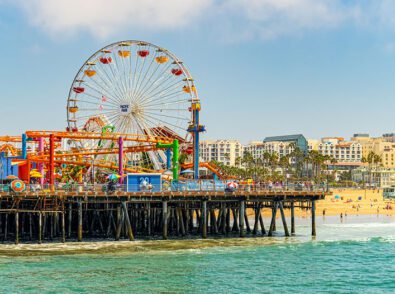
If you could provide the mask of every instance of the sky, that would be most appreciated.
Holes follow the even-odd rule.
[[[108,44],[123,40],[144,40],[166,48],[183,60],[193,76],[202,102],[201,121],[207,128],[204,139],[236,138],[246,144],[249,140],[261,140],[266,136],[302,133],[308,138],[331,136],[349,137],[356,133],[368,133],[373,136],[395,131],[393,123],[395,104],[395,1],[389,0],[171,0],[164,1],[148,0],[28,0],[0,0],[0,102],[0,135],[16,135],[28,130],[64,130],[66,126],[66,105],[68,92],[75,74],[90,55]]]

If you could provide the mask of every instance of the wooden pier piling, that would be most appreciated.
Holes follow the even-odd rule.
[[[165,241],[168,237],[168,205],[167,201],[163,201],[162,204],[162,216],[163,214],[162,221],[163,232],[162,236]]]
[[[207,238],[207,201],[205,200],[204,199],[201,203],[201,221],[202,225],[201,228],[202,234],[202,238]]]
[[[291,209],[290,207],[291,211],[291,234],[294,235],[295,233],[295,210],[294,201],[291,201]]]
[[[281,216],[284,229],[285,236],[290,236],[288,229],[288,227],[286,221],[285,215],[282,202],[280,200],[278,203],[278,208],[279,206]]]
[[[19,244],[19,213],[20,212],[16,211],[15,216],[15,243],[16,245]]]
[[[78,242],[82,242],[83,228],[83,217],[82,206],[82,202],[80,198],[78,201],[78,234]]]
[[[315,204],[315,200],[312,200],[311,203],[311,212],[312,228],[312,236],[316,236],[316,224],[315,213],[316,209]]]
[[[239,206],[239,229],[240,237],[245,237],[244,223],[245,217],[244,218],[245,212],[245,201],[243,200],[241,200]]]
[[[187,191],[185,192],[132,193],[103,194],[86,192],[81,194],[75,193],[56,195],[51,192],[41,195],[25,193],[19,196],[0,193],[0,232],[3,242],[16,242],[35,241],[39,243],[49,240],[64,242],[69,241],[80,241],[84,239],[104,239],[113,238],[117,240],[126,239],[130,240],[154,238],[189,238],[197,235],[202,238],[217,237],[273,236],[275,230],[277,211],[280,212],[285,236],[295,235],[295,208],[311,209],[312,225],[312,235],[316,236],[316,201],[324,198],[325,194],[317,192],[295,192],[287,191],[282,193],[269,191],[264,192],[244,191],[231,193],[227,192],[213,192]],[[272,211],[271,217],[268,223],[267,231],[264,223],[263,210]],[[290,209],[290,232],[285,215],[286,209]]]

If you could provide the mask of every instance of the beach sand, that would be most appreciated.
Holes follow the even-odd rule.
[[[333,189],[331,195],[326,196],[325,200],[316,201],[316,215],[319,216],[323,215],[330,216],[334,216],[342,214],[343,216],[350,215],[370,215],[374,214],[389,215],[395,215],[395,200],[389,201],[383,199],[383,190],[374,189],[376,190],[368,189]],[[311,210],[303,210],[295,208],[295,216],[300,217],[311,217]],[[264,209],[263,213],[265,217],[269,217],[272,212],[268,209]],[[290,216],[290,210],[286,208],[285,213],[286,216]],[[251,210],[247,212],[250,216],[255,213]],[[386,209],[389,205],[393,209]],[[278,212],[276,217],[280,217],[280,213]]]

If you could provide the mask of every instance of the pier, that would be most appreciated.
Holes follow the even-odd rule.
[[[320,189],[311,189],[302,191],[255,189],[247,191],[242,189],[233,192],[217,191],[173,191],[151,192],[132,192],[116,191],[112,193],[104,192],[88,188],[83,192],[81,187],[70,191],[58,190],[37,192],[29,191],[21,193],[0,192],[0,239],[4,242],[39,242],[54,242],[104,240],[119,240],[189,238],[240,237],[252,236],[271,237],[279,225],[275,222],[279,215],[285,236],[291,236],[296,233],[295,208],[311,210],[311,235],[316,236],[315,219],[315,202],[323,199],[328,193]],[[261,215],[265,210],[270,211],[271,217],[268,222]],[[286,221],[285,210],[290,210],[290,224]]]

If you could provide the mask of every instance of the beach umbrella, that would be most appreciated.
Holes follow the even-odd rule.
[[[11,182],[11,189],[15,192],[21,192],[25,190],[26,186],[24,182],[20,180],[15,180]]]
[[[41,173],[36,170],[32,170],[30,173],[30,177],[33,178],[42,178],[43,176]]]
[[[110,174],[108,177],[109,180],[116,180],[120,178],[122,176],[120,176],[116,174]]]
[[[238,184],[236,182],[232,181],[233,182],[228,182],[227,185],[228,188],[232,190],[234,190],[238,188]]]
[[[39,173],[34,173],[29,176],[32,178],[43,178],[43,175]]]
[[[14,175],[9,175],[5,178],[8,179],[18,179],[18,177]]]

